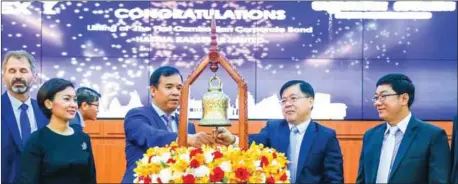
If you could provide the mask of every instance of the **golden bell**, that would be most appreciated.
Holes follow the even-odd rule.
[[[213,76],[209,81],[209,87],[208,92],[204,95],[202,99],[203,111],[203,117],[199,122],[199,126],[210,126],[214,127],[219,126],[230,126],[231,122],[227,119],[227,115],[228,103],[229,97],[222,92],[222,85],[221,81],[217,76]],[[212,86],[212,80],[218,80],[218,86],[216,87]]]

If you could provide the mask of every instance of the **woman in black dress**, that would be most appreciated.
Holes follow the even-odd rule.
[[[76,94],[73,83],[63,79],[55,78],[45,82],[38,91],[37,100],[40,108],[50,120],[48,125],[31,134],[25,146],[21,159],[21,167],[22,171],[20,179],[20,183],[49,183],[70,184],[74,183],[89,184],[96,183],[96,173],[90,138],[87,134],[81,131],[74,131],[69,125],[69,120],[73,119],[77,110]]]

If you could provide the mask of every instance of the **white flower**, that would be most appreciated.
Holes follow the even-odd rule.
[[[159,174],[159,178],[160,178],[162,183],[169,183],[172,178],[172,170],[169,168],[164,168],[166,169],[162,169]]]
[[[151,174],[149,177],[151,178],[151,182],[153,183],[157,183],[157,181],[158,175],[156,174]]]
[[[150,159],[146,156],[144,156],[141,160],[142,165],[147,165],[149,160]]]
[[[220,168],[225,172],[232,172],[231,167],[231,166],[230,162],[226,161],[222,163],[221,162]]]
[[[203,165],[199,166],[198,168],[194,169],[194,176],[197,177],[202,177],[209,176],[210,172],[209,168]]]
[[[278,163],[276,159],[274,159],[271,163],[272,166],[276,166]]]
[[[158,156],[155,156],[151,158],[151,163],[158,164],[160,164],[161,160],[162,159]]]
[[[168,152],[164,153],[161,157],[161,161],[165,163],[167,163],[167,161],[171,158],[171,154]]]
[[[258,170],[263,170],[263,168],[259,166],[261,166],[261,161],[260,160],[256,160],[254,163],[256,167],[256,170],[260,171]]]
[[[190,159],[189,154],[182,154],[178,157],[183,160],[184,160],[189,163],[190,161]]]
[[[180,178],[185,174],[183,172],[173,172],[172,179]]]
[[[213,156],[212,152],[206,152],[204,153],[205,161],[207,164],[212,162],[213,160]]]
[[[262,173],[261,175],[262,181],[261,179],[262,183],[266,183],[266,177],[265,173]]]

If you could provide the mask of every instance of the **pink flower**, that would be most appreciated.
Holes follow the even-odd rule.
[[[213,169],[213,174],[210,174],[210,181],[213,182],[219,182],[223,180],[224,176],[224,171],[219,167],[217,167]]]
[[[198,168],[200,165],[199,161],[198,161],[195,159],[193,159],[190,163],[190,167],[193,168]]]
[[[287,180],[287,176],[286,173],[283,173],[283,174],[280,178],[281,181],[286,181]]]
[[[188,174],[186,175],[185,175],[182,177],[183,183],[195,183],[195,178],[192,174]]]
[[[190,158],[191,158],[196,155],[200,153],[201,154],[203,154],[203,152],[201,148],[199,148],[192,150],[190,153]]]
[[[261,166],[261,167],[268,166],[269,163],[267,157],[266,156],[262,156],[261,159],[261,164],[260,162]]]
[[[246,181],[248,179],[249,175],[249,174],[246,168],[239,168],[235,171],[237,172],[235,173],[237,178],[243,181]]]
[[[221,152],[217,151],[213,152],[213,154],[214,158],[212,159],[216,159],[224,157],[223,156],[223,154]]]
[[[274,184],[275,182],[275,180],[271,175],[268,179],[267,177],[266,183],[270,184]]]

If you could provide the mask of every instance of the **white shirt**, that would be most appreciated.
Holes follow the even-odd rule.
[[[299,137],[294,144],[295,144],[296,148],[296,155],[298,155],[299,157],[300,148],[305,132],[309,125],[311,121],[311,119],[309,119],[302,123],[301,123],[298,125],[297,126],[299,133],[300,134]],[[235,136],[235,140],[233,144],[233,146],[237,146],[239,144],[239,140],[238,136]],[[296,125],[293,125],[289,123],[288,122],[289,129],[291,132],[291,128]],[[290,143],[291,146],[294,143]]]
[[[167,115],[166,114],[163,110],[158,107],[153,103],[151,103],[153,108],[154,108],[154,109],[158,114],[162,120],[165,126],[167,127],[167,123],[163,116],[163,115]],[[176,116],[176,113],[175,112],[170,115],[173,117],[171,122],[170,122],[172,126],[172,130],[173,132],[177,132],[178,126],[177,128],[177,124],[175,120]]]
[[[408,124],[411,118],[411,112],[409,112],[409,114],[396,125],[403,134],[405,134]],[[390,124],[386,123],[387,127],[385,131],[385,134],[387,134],[389,130],[389,129],[391,126]]]
[[[12,106],[15,117],[17,123],[20,136],[22,137],[21,127],[20,120],[20,115],[21,111],[20,107],[22,104],[22,102],[12,96],[7,92],[9,98]],[[35,116],[33,109],[32,103],[31,102],[31,98],[29,97],[24,103],[28,105],[27,113],[30,124],[31,129],[31,133],[37,130],[37,126]]]
[[[298,125],[297,126],[299,133],[298,140],[297,138],[295,143],[291,142],[290,145],[290,146],[295,145],[296,147],[296,151],[295,155],[299,156],[300,149],[305,132],[311,121],[311,119],[309,119],[302,123],[301,123]],[[290,134],[292,133],[291,130],[291,128],[295,126],[295,125],[288,123],[290,132]],[[295,159],[298,160],[298,158]]]
[[[79,116],[80,122],[81,127],[85,127],[85,123],[81,113],[78,109],[78,112],[76,114]]]
[[[393,149],[393,154],[390,165],[390,171],[392,166],[392,165],[394,162],[401,143],[404,135],[405,135],[408,124],[411,118],[411,114],[409,111],[409,114],[396,125],[399,129],[400,133],[398,134],[396,134],[394,150]],[[387,127],[384,134],[383,145],[386,145],[387,143],[387,139],[390,127],[392,126],[387,123],[386,122]],[[388,146],[382,146],[381,154],[386,149],[390,149],[386,147]],[[380,155],[380,160],[382,157],[382,155]]]

